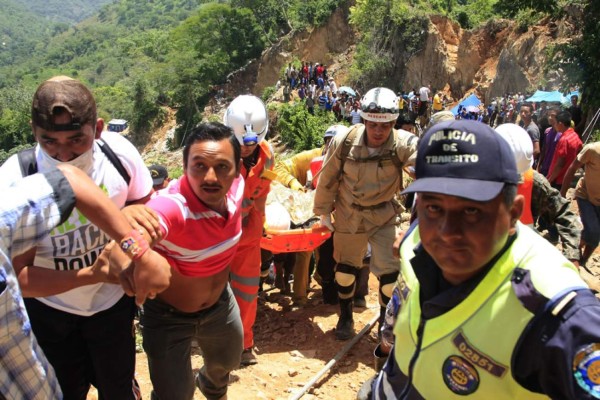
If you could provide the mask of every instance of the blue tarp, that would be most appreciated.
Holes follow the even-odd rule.
[[[458,113],[459,106],[467,107],[470,106],[478,106],[482,103],[481,102],[478,97],[474,94],[472,94],[466,98],[453,108],[452,107],[451,112],[455,115],[459,114]]]
[[[532,96],[526,99],[526,101],[531,102],[539,102],[543,101],[550,102],[556,102],[563,103],[565,100],[565,96],[559,91],[552,91],[552,92],[537,90]]]

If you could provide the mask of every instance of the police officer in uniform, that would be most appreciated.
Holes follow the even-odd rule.
[[[519,180],[514,156],[508,144],[487,125],[474,121],[447,121],[433,126],[425,135],[419,144],[416,166],[416,181],[404,192],[419,193],[417,205],[418,220],[406,234],[399,248],[401,269],[386,315],[386,325],[392,324],[396,342],[381,373],[365,386],[372,391],[367,395],[362,389],[359,398],[392,399],[457,399],[467,395],[474,399],[535,399],[539,398],[586,399],[600,398],[600,307],[598,301],[580,278],[576,269],[559,251],[532,230],[519,222],[523,207],[523,197],[516,194]]]

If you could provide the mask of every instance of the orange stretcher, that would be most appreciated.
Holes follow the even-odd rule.
[[[313,228],[282,230],[276,230],[266,229],[265,234],[261,239],[260,247],[264,249],[276,254],[283,253],[307,251],[311,251],[317,248],[331,236],[331,232],[327,227],[317,226]]]

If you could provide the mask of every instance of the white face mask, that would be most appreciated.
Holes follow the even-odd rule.
[[[93,155],[94,145],[89,150],[83,153],[79,156],[72,160],[64,163],[71,165],[80,169],[89,175],[93,167]],[[58,164],[63,162],[48,155],[40,145],[41,163],[42,169],[46,169],[57,165]]]

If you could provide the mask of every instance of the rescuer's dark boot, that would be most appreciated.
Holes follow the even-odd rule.
[[[353,313],[353,309],[352,298],[348,299],[339,299],[340,309],[340,317],[336,326],[335,331],[335,335],[336,339],[341,340],[347,340],[355,335],[354,328]]]

